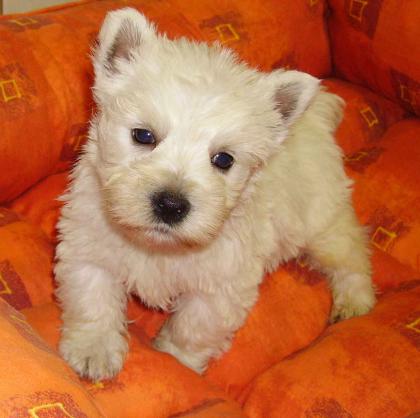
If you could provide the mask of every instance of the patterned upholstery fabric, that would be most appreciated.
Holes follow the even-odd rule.
[[[0,387],[0,416],[57,417],[228,417],[279,417],[344,418],[359,417],[412,418],[420,414],[420,145],[420,120],[413,115],[418,109],[420,11],[415,1],[399,2],[395,0],[308,0],[205,0],[198,2],[183,0],[90,0],[30,14],[0,17],[0,73],[0,203],[0,361],[3,366]],[[380,300],[373,313],[331,326],[327,324],[332,299],[323,276],[305,268],[305,260],[291,262],[264,280],[259,300],[242,329],[236,334],[231,351],[212,363],[204,376],[196,375],[169,356],[152,350],[150,343],[169,314],[148,309],[134,298],[129,305],[130,352],[122,373],[111,381],[91,382],[80,380],[56,354],[61,314],[54,301],[52,268],[56,234],[55,227],[61,204],[56,198],[65,191],[70,167],[85,139],[87,122],[93,108],[89,87],[92,81],[88,53],[106,11],[126,5],[138,7],[172,37],[185,35],[199,40],[218,41],[235,49],[244,60],[267,71],[277,67],[296,68],[324,78],[325,87],[346,99],[345,117],[337,132],[337,140],[343,149],[345,168],[354,181],[354,203],[361,222],[369,226],[374,276]]]
[[[4,208],[0,208],[0,296],[11,305],[17,309],[21,309],[51,301],[53,289],[52,260],[53,256],[53,246],[39,228],[26,222],[14,212]]]
[[[420,115],[420,26],[419,22],[420,10],[420,2],[416,1],[386,0],[330,0],[331,14],[329,24],[332,46],[332,55],[337,76],[344,78],[352,82],[363,84],[371,89],[396,101],[409,111]]]
[[[258,377],[245,392],[245,412],[252,417],[302,417],[315,418],[319,417],[332,418],[380,417],[387,418],[408,417],[419,404],[420,334],[420,281],[409,286],[402,286],[382,299],[372,314],[365,318],[358,318],[340,323],[328,328],[312,347],[279,363]]]

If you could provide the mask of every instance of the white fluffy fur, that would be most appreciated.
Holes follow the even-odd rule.
[[[370,276],[370,266],[365,233],[358,223],[351,205],[351,184],[343,170],[340,150],[334,141],[333,134],[341,117],[341,99],[320,89],[318,79],[296,71],[261,73],[238,62],[233,53],[216,45],[209,46],[180,39],[174,42],[158,34],[142,15],[130,8],[108,14],[102,29],[94,58],[96,80],[94,89],[99,111],[92,121],[89,141],[74,171],[59,224],[60,238],[55,269],[64,322],[60,347],[62,355],[80,374],[94,379],[109,378],[120,370],[127,350],[125,308],[128,293],[136,293],[149,307],[173,310],[173,314],[154,342],[155,348],[172,354],[186,365],[199,372],[205,370],[208,360],[228,350],[233,334],[244,322],[258,295],[258,289],[265,272],[275,270],[281,263],[305,253],[311,257],[313,265],[328,275],[334,296],[333,318],[346,318],[368,312],[375,302]],[[150,198],[151,193],[167,188],[184,192],[193,207],[183,222],[172,227],[158,222],[152,216]],[[155,148],[133,143],[129,131],[140,126],[153,130],[159,141]],[[221,151],[230,152],[236,160],[229,172],[222,172],[210,164],[211,155]]]

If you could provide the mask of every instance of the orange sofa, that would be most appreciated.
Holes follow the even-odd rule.
[[[420,5],[419,1],[383,0],[89,0],[23,15],[2,16],[0,25],[0,417],[115,417],[128,418],[191,417],[224,418],[245,417],[411,418],[420,417],[420,119]],[[304,260],[289,263],[263,281],[260,298],[243,328],[238,331],[231,350],[221,358],[212,362],[204,376],[198,376],[168,355],[154,351],[149,343],[169,314],[146,309],[137,299],[130,302],[130,351],[124,368],[115,380],[93,382],[80,380],[54,351],[59,337],[60,313],[53,296],[54,286],[52,271],[56,222],[61,205],[56,199],[66,187],[69,169],[85,139],[87,123],[93,108],[90,87],[93,79],[88,50],[107,11],[127,5],[140,9],[171,37],[183,35],[200,40],[217,41],[236,50],[243,59],[265,71],[280,67],[301,69],[324,79],[324,84],[346,100],[345,117],[337,133],[348,174],[355,180],[354,203],[361,222],[370,226],[374,278],[380,300],[371,314],[328,326],[331,296],[323,276],[306,269]]]

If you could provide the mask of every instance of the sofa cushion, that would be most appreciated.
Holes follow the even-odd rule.
[[[53,277],[52,270],[53,248],[51,243],[38,226],[28,223],[13,211],[0,207],[0,297],[17,309],[21,309],[51,301],[53,293]]]
[[[338,95],[345,101],[344,116],[342,121],[336,133],[336,138],[338,143],[346,156],[350,156],[365,148],[371,147],[379,141],[390,126],[406,117],[407,112],[399,105],[381,95],[375,93],[368,89],[343,80],[332,78],[323,80],[323,84],[329,91]]]
[[[369,1],[365,0],[329,0],[332,13],[329,19],[330,36],[332,47],[332,56],[335,67],[336,76],[367,86],[378,93],[383,94],[403,105],[408,110],[420,114],[420,26],[419,22],[420,10],[420,2],[416,1],[386,0]]]
[[[420,281],[402,287],[381,300],[372,313],[365,317],[355,318],[342,322],[328,328],[315,344],[281,362],[257,378],[244,392],[241,399],[244,404],[244,410],[250,418],[281,417],[329,417],[333,418],[372,417],[387,418],[417,416],[420,409],[419,389],[420,385]]]
[[[357,213],[362,222],[370,226],[371,242],[374,248],[392,255],[397,260],[420,273],[420,220],[418,215],[420,211],[420,172],[419,168],[420,150],[417,140],[420,135],[420,120],[405,120],[394,125],[384,134],[381,140],[347,159],[347,166],[354,171],[356,179],[354,191],[354,200]]]
[[[174,416],[203,417],[225,416],[229,418],[239,418],[243,416],[239,406],[233,402],[221,390],[211,386],[200,376],[180,364],[171,356],[153,350],[150,345],[150,340],[143,329],[133,324],[130,328],[130,350],[123,369],[119,375],[113,380],[93,382],[81,379],[80,383],[102,409],[107,417],[123,418],[166,418]],[[53,348],[58,345],[60,321],[59,316],[60,312],[54,304],[50,304],[28,309],[23,311],[28,321]]]
[[[79,383],[76,376],[65,363],[40,337],[28,324],[22,314],[16,311],[4,301],[0,299],[0,362],[2,366],[2,378],[0,384],[0,416],[5,417],[60,417],[100,417],[104,416],[94,403],[91,397]]]
[[[330,70],[328,41],[324,23],[324,2],[309,2],[302,0],[291,2],[240,0],[208,0],[197,2],[188,2],[180,0],[129,0],[122,3],[116,0],[86,1],[30,14],[0,17],[0,125],[2,129],[2,140],[0,144],[0,165],[5,175],[0,176],[0,202],[10,201],[43,177],[69,167],[85,139],[88,121],[92,112],[92,100],[91,95],[92,75],[89,52],[101,23],[107,11],[124,6],[135,6],[158,24],[159,31],[166,31],[171,38],[184,35],[198,40],[217,41],[236,50],[246,61],[265,70],[269,70],[282,66],[301,69],[319,76],[326,76]]]
[[[56,225],[62,204],[60,197],[67,189],[69,173],[67,171],[57,174],[51,175],[34,186],[9,204],[10,209],[19,214],[32,223],[40,227],[51,242],[56,243],[57,236]]]

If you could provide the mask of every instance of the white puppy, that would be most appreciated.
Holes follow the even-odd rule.
[[[124,9],[107,14],[94,55],[95,82],[94,93],[99,110],[92,121],[88,143],[74,171],[59,224],[60,240],[55,271],[59,287],[57,293],[64,311],[60,352],[76,371],[93,379],[112,378],[121,368],[127,351],[125,310],[128,294],[135,293],[149,306],[174,311],[153,343],[157,349],[174,355],[178,360],[198,372],[205,370],[209,359],[218,356],[229,348],[234,332],[243,325],[248,313],[258,298],[258,288],[266,272],[275,270],[281,263],[306,253],[313,265],[328,276],[334,299],[332,318],[347,318],[369,312],[375,301],[371,280],[366,234],[357,221],[351,203],[351,183],[343,171],[341,151],[334,141],[333,134],[341,118],[341,99],[322,90],[316,77],[296,71],[259,72],[238,61],[232,52],[217,45],[210,46],[181,39],[172,41],[156,33],[154,26],[134,9]]]

